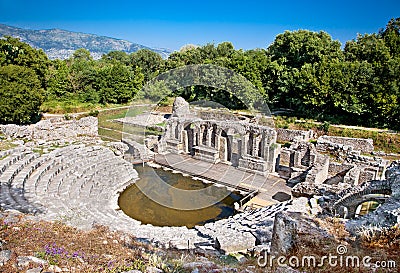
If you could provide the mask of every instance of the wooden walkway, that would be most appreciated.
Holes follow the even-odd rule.
[[[156,154],[154,157],[154,162],[162,166],[170,168],[192,176],[202,178],[218,184],[226,186],[232,189],[238,190],[243,192],[250,193],[256,190],[258,191],[258,195],[251,199],[246,205],[260,207],[277,203],[291,197],[291,188],[287,186],[285,180],[271,174],[264,176],[244,171],[223,163],[219,163],[215,164],[195,159],[188,155],[176,154],[169,153],[171,154]]]

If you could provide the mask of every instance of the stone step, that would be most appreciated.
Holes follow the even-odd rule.
[[[7,170],[0,175],[0,181],[1,183],[11,185],[12,180],[13,180],[18,173],[27,165],[36,158],[38,157],[38,154],[24,154],[21,159],[11,165]]]
[[[1,194],[0,195],[0,206],[4,209],[15,209],[18,205],[17,203],[11,195],[10,191],[9,186],[5,184],[1,184],[0,187]]]

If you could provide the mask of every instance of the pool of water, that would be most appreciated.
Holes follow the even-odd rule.
[[[151,224],[157,226],[183,226],[192,227],[228,217],[234,214],[233,204],[243,197],[237,192],[232,192],[224,187],[218,187],[212,184],[208,184],[177,173],[172,172],[140,165],[134,165],[137,171],[140,179],[135,183],[122,192],[118,200],[120,208],[129,216],[140,221],[144,224]]]

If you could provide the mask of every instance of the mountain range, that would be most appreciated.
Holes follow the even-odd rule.
[[[160,54],[164,58],[168,57],[171,52],[170,50],[166,49],[153,48],[124,40],[91,34],[70,31],[58,29],[35,30],[19,28],[2,24],[0,24],[0,37],[6,35],[18,38],[23,42],[30,44],[33,48],[39,48],[43,49],[50,59],[65,59],[70,57],[76,49],[84,48],[90,51],[94,59],[99,59],[102,55],[112,51],[123,51],[127,53],[135,52],[141,49],[148,49]]]

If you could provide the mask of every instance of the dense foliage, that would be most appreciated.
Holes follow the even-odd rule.
[[[47,100],[72,101],[107,104],[129,102],[134,96],[146,99],[161,100],[168,93],[165,85],[161,82],[142,90],[144,84],[162,73],[185,65],[200,64],[213,64],[233,70],[251,81],[262,98],[267,101],[271,109],[286,108],[292,109],[296,115],[330,122],[400,129],[400,48],[400,17],[389,21],[386,27],[377,33],[360,35],[355,39],[347,42],[344,47],[325,32],[314,32],[306,30],[290,31],[277,35],[273,43],[266,49],[236,50],[231,43],[225,42],[217,45],[209,44],[202,46],[188,45],[173,53],[165,61],[160,55],[144,48],[132,54],[116,51],[106,54],[99,60],[93,60],[89,51],[80,48],[69,60],[60,60],[48,61],[43,52],[35,50],[15,39],[9,37],[0,41],[0,64],[3,70],[17,71],[5,66],[12,65],[22,66],[33,71],[40,83],[38,93],[42,87],[47,91]],[[212,100],[232,108],[243,108],[243,103],[228,92],[208,86],[183,86],[175,91],[189,100]],[[0,117],[1,122],[26,122],[26,119],[16,120]],[[250,101],[255,101],[254,96],[245,90],[242,95]],[[1,87],[11,91],[11,84],[5,85]],[[22,78],[18,84],[26,84]]]
[[[46,55],[40,50],[36,50],[14,38],[10,37],[6,37],[0,40],[0,123],[15,123],[22,124],[34,121],[38,118],[39,109],[44,99],[44,89],[46,85],[46,80],[48,60]]]

